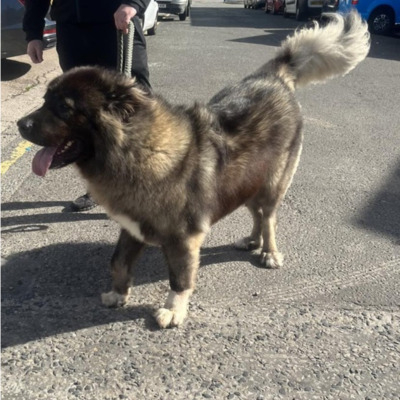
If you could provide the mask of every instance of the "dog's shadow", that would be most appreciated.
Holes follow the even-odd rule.
[[[149,330],[158,329],[153,316],[154,306],[143,303],[116,309],[109,309],[101,305],[100,293],[110,289],[111,281],[109,270],[109,265],[114,245],[97,243],[66,243],[52,245],[35,250],[20,253],[5,261],[2,266],[2,347],[7,347],[62,333],[115,322],[142,319]],[[134,287],[165,280],[165,289],[168,289],[168,277],[165,259],[160,249],[148,247],[145,251],[136,266]],[[256,265],[256,258],[249,253],[235,250],[231,245],[201,249],[201,267],[233,261],[245,261]]]

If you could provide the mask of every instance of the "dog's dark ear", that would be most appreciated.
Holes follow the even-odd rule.
[[[118,86],[115,90],[109,93],[106,98],[105,109],[113,114],[120,116],[124,119],[135,111],[134,103],[132,101],[129,95],[129,91],[125,90],[121,90]]]
[[[144,106],[149,103],[150,99],[150,95],[137,86],[133,80],[130,85],[124,84],[116,86],[114,90],[108,93],[106,101],[106,109],[110,112],[116,115],[120,118],[125,121],[129,119],[138,109]]]

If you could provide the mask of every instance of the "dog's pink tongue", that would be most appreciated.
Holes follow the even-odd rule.
[[[44,177],[46,174],[52,162],[53,158],[54,155],[57,149],[57,147],[46,147],[37,152],[32,162],[32,170],[36,175]]]

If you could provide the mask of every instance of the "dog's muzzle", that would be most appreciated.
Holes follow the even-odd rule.
[[[20,133],[22,137],[29,140],[29,136],[31,133],[34,125],[34,121],[31,118],[27,117],[21,118],[23,119],[18,120],[17,125]]]

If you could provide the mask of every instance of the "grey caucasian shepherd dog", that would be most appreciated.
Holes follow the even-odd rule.
[[[121,225],[120,237],[112,259],[112,290],[102,295],[102,302],[108,306],[122,305],[127,301],[132,281],[133,264],[146,244],[161,246],[168,262],[170,289],[165,305],[156,311],[155,318],[161,328],[179,326],[186,318],[189,299],[194,289],[199,262],[200,248],[210,226],[242,205],[247,205],[255,222],[250,235],[235,245],[246,250],[261,249],[260,263],[269,268],[281,267],[283,258],[275,242],[276,213],[293,178],[302,148],[302,117],[294,93],[297,87],[348,73],[367,56],[370,44],[367,26],[355,12],[346,16],[332,15],[329,23],[322,27],[315,23],[313,27],[297,31],[283,42],[274,59],[240,82],[224,89],[214,96],[208,104],[196,104],[189,106],[173,106],[160,96],[146,93],[131,79],[117,73],[94,67],[76,68],[54,79],[49,85],[41,108],[18,121],[20,133],[25,139],[44,147],[33,159],[33,172],[44,177],[49,168],[59,168],[74,162],[87,183],[89,191],[105,209],[110,217]]]

